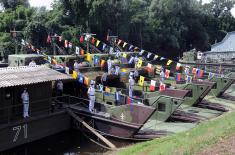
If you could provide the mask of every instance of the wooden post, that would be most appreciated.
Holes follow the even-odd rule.
[[[100,134],[93,128],[90,126],[83,120],[73,112],[69,109],[67,109],[68,113],[75,119],[79,122],[83,124],[88,130],[99,138],[113,150],[117,149],[115,148],[117,147],[113,144],[107,139]]]

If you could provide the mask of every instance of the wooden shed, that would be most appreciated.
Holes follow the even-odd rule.
[[[22,119],[23,107],[21,99],[21,95],[25,87],[29,93],[30,103],[29,112],[31,117],[36,115],[45,114],[49,113],[51,107],[51,103],[53,87],[52,88],[53,81],[62,80],[69,80],[72,78],[65,74],[60,73],[45,66],[38,66],[32,67],[25,66],[21,67],[15,67],[1,68],[0,71],[0,123],[7,122],[11,122],[17,120]]]

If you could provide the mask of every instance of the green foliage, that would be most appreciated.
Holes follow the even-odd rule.
[[[235,20],[230,11],[235,3],[233,0],[213,0],[208,4],[203,4],[197,0],[108,0],[56,0],[53,4],[53,10],[47,10],[44,8],[34,8],[28,7],[28,0],[0,0],[0,4],[5,8],[4,12],[0,13],[0,32],[9,32],[14,29],[23,31],[24,39],[38,47],[46,47],[45,41],[48,34],[62,34],[63,38],[78,43],[79,35],[83,32],[89,32],[96,33],[98,39],[105,40],[108,30],[111,30],[111,35],[116,35],[120,38],[144,49],[155,52],[156,51],[160,54],[167,57],[175,57],[185,51],[195,48],[204,51],[209,49],[211,44],[222,39],[227,32],[235,30]]]

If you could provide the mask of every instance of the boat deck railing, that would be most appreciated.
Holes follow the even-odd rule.
[[[18,104],[0,107],[0,125],[5,124],[7,124],[19,121],[23,119],[23,105],[22,103],[18,103]],[[49,114],[52,112],[51,109],[51,103],[48,102],[48,99],[40,99],[42,100],[33,101],[29,103],[29,117],[39,116],[42,115]],[[48,105],[44,106],[41,106],[37,103],[41,103],[44,102]]]

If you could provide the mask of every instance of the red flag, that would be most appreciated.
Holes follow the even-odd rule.
[[[83,43],[84,39],[84,37],[82,35],[80,38],[80,43]]]
[[[160,84],[159,91],[164,91],[166,86],[165,84],[161,83]]]
[[[51,43],[51,38],[49,34],[47,38],[47,43]]]
[[[131,98],[129,97],[127,97],[127,104],[131,104]]]
[[[200,70],[199,76],[202,77],[204,72],[203,70]]]
[[[193,74],[196,74],[197,72],[197,68],[193,68],[192,71]]]
[[[93,45],[95,42],[95,38],[93,36],[91,42]]]
[[[169,78],[170,74],[170,70],[167,70],[166,68],[165,73],[165,78]]]
[[[62,36],[59,36],[59,42],[62,42]]]

